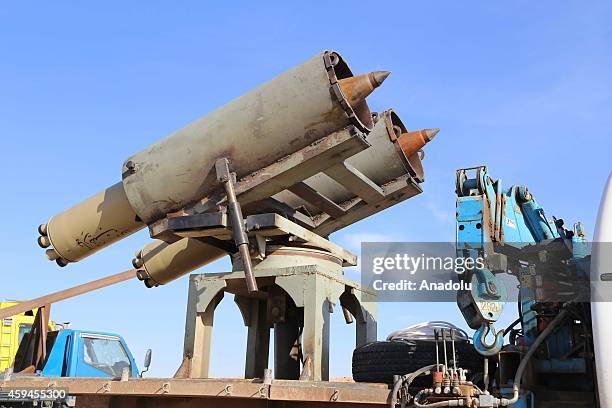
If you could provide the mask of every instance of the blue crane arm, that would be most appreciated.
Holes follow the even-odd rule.
[[[587,245],[577,245],[585,242],[581,223],[576,224],[573,231],[564,230],[562,220],[549,221],[543,208],[525,186],[512,186],[503,190],[501,179],[494,180],[489,175],[485,166],[457,170],[456,189],[457,196],[456,215],[457,219],[456,232],[457,254],[462,257],[484,257],[486,267],[466,273],[463,279],[471,283],[471,290],[459,291],[457,297],[457,303],[468,325],[475,330],[474,343],[477,350],[485,355],[495,355],[502,348],[504,332],[495,332],[493,325],[499,318],[507,299],[506,287],[500,283],[497,274],[510,273],[518,277],[525,266],[518,262],[517,253],[526,248],[544,246],[551,242],[563,242],[568,248],[573,260],[588,255]],[[524,324],[529,320],[533,326],[535,319],[530,314],[531,307],[535,301],[535,294],[531,287],[520,287],[519,294],[524,312]],[[486,339],[491,332],[494,340],[490,343]]]

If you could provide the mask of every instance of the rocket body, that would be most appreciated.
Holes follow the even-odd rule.
[[[286,156],[333,132],[350,124],[367,133],[372,127],[371,114],[364,99],[359,101],[358,111],[353,108],[342,91],[341,81],[354,75],[340,55],[332,51],[325,51],[188,125],[126,160],[122,170],[122,181],[67,210],[53,217],[39,228],[39,245],[47,249],[47,256],[61,266],[78,261],[167,215],[204,198],[218,187],[215,171],[215,160],[224,157],[229,159],[238,177],[245,176]],[[369,86],[365,81],[358,81],[350,87],[353,93],[358,92],[359,83]]]

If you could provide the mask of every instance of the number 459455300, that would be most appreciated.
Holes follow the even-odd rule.
[[[9,400],[16,401],[14,400],[31,401],[54,400],[61,400],[66,398],[67,394],[65,389],[36,389],[32,388],[24,389],[14,388],[16,389],[4,389],[0,396],[1,401],[3,395]]]

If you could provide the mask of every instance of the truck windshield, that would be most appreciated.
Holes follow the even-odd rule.
[[[130,375],[132,375],[132,369],[130,361],[126,352],[123,346],[118,338],[97,336],[92,335],[83,336],[84,358],[84,363],[115,377],[120,377],[124,368],[128,367]]]

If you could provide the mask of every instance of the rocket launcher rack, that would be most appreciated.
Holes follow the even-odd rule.
[[[290,235],[341,255],[345,266],[356,264],[356,257],[325,239],[331,233],[422,192],[417,180],[408,171],[383,185],[379,185],[345,161],[370,147],[365,135],[353,126],[349,126],[333,133],[278,161],[236,181],[233,187],[236,197],[246,218],[246,232],[251,236]],[[205,237],[208,243],[226,248],[238,249],[231,241],[232,236],[226,191],[220,188],[215,193],[180,211],[172,214],[150,225],[150,236],[171,243],[183,237]],[[336,202],[307,184],[306,179],[322,173],[332,179],[352,196],[342,202]],[[274,197],[278,193],[289,191],[320,212],[314,214],[303,207],[295,207]]]
[[[339,246],[278,214],[274,213],[260,214],[246,216],[246,232],[248,236],[256,239],[260,237],[275,237],[285,235],[294,236],[294,241],[308,243],[340,257],[343,261],[343,266],[357,266],[357,257],[353,254]],[[226,213],[208,213],[199,215],[174,217],[168,220],[168,228],[175,234],[181,237],[204,238],[212,237],[217,240],[224,241],[232,239],[232,234]],[[265,253],[265,241],[257,240],[259,252]]]

